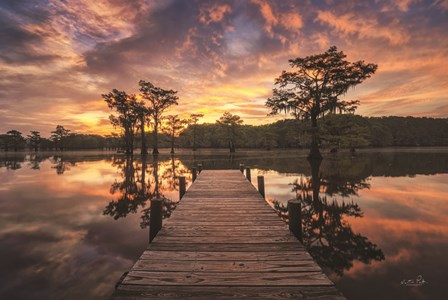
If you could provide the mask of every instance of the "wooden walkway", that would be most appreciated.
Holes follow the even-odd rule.
[[[292,298],[297,299],[345,299],[338,291],[298,240],[292,235],[284,223],[239,170],[205,170],[198,177],[194,184],[190,187],[169,219],[165,221],[162,229],[117,288],[111,299],[276,299]]]

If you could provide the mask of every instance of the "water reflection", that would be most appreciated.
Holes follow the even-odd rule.
[[[188,173],[188,169],[177,159],[173,156],[169,159],[160,159],[157,155],[151,157],[152,161],[148,163],[148,157],[144,156],[136,158],[133,156],[117,156],[112,159],[112,166],[116,167],[120,174],[120,179],[116,179],[114,183],[111,185],[110,192],[115,198],[104,208],[103,215],[109,215],[115,219],[123,218],[132,213],[137,213],[141,208],[141,220],[140,224],[141,228],[145,228],[149,226],[150,222],[150,200],[159,199],[163,201],[163,218],[168,218],[176,206],[177,202],[164,194],[168,192],[178,191],[178,176],[184,176]]]
[[[0,168],[5,168],[8,170],[17,170],[21,168],[22,168],[22,164],[25,160],[25,155],[22,156],[4,157],[2,158],[4,159],[0,159]]]
[[[364,175],[360,175],[364,165],[361,160],[345,159],[339,160],[333,159],[329,161],[329,165],[324,174],[320,173],[319,174],[319,178],[314,180],[319,180],[319,185],[323,187],[323,191],[326,195],[346,197],[358,195],[358,191],[364,189],[369,189],[370,185],[369,180],[371,176]],[[317,163],[310,162],[311,168],[318,168]],[[314,175],[314,171],[311,173]],[[319,172],[319,170],[315,171]]]
[[[65,174],[63,173],[70,170],[70,167],[72,167],[76,165],[76,162],[72,161],[66,161],[66,160],[63,156],[59,156],[55,155],[50,157],[50,161],[51,161],[53,165],[52,168],[55,169],[57,174],[60,175]]]
[[[363,216],[360,206],[352,200],[348,201],[343,200],[339,202],[334,198],[327,198],[338,195],[344,197],[356,194],[361,189],[370,187],[366,178],[359,178],[346,176],[338,176],[340,173],[337,167],[332,168],[333,172],[327,175],[320,173],[321,160],[309,160],[312,175],[295,180],[292,184],[297,199],[301,202],[303,243],[312,256],[321,267],[340,276],[352,267],[355,260],[368,264],[373,260],[380,261],[385,259],[383,252],[366,237],[353,231],[346,217],[359,218]],[[274,207],[282,218],[287,219],[287,207],[278,201],[274,201]],[[320,193],[326,195],[321,197]]]
[[[135,213],[139,207],[145,205],[146,195],[146,189],[144,185],[139,187],[136,178],[136,172],[139,168],[134,165],[134,161],[131,156],[125,157],[119,156],[121,157],[113,157],[112,166],[119,168],[121,172],[121,180],[117,179],[112,184],[109,192],[113,195],[119,194],[117,200],[112,200],[105,208],[103,214],[112,216],[116,220],[125,217],[130,213]]]
[[[358,152],[356,156],[342,153],[327,157],[317,166],[311,167],[306,159],[306,151],[241,151],[232,156],[226,151],[199,151],[194,154],[179,151],[175,157],[164,155],[154,158],[128,158],[110,153],[82,152],[58,154],[53,152],[32,154],[14,153],[0,154],[0,256],[6,258],[0,261],[1,299],[107,299],[120,275],[129,269],[148,245],[148,229],[140,230],[149,224],[149,201],[155,197],[164,197],[175,203],[178,198],[178,176],[187,175],[190,168],[202,162],[205,169],[238,169],[240,162],[253,168],[252,178],[259,173],[265,175],[266,197],[284,205],[286,200],[296,196],[302,198],[305,236],[312,253],[348,299],[439,299],[445,289],[444,279],[447,267],[448,231],[446,220],[448,213],[448,150],[429,149],[422,151],[413,150]],[[411,288],[400,286],[400,281],[422,275],[429,283],[422,287]],[[293,192],[289,184],[298,179]],[[165,210],[167,216],[171,210],[168,206]],[[108,208],[112,214],[104,213]]]
[[[45,160],[45,157],[41,155],[37,154],[30,154],[29,157],[29,162],[28,166],[33,170],[40,170],[40,163]]]

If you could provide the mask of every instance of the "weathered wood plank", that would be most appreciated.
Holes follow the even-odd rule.
[[[248,209],[244,209],[244,206],[240,208],[236,209],[235,205],[208,205],[215,209],[211,211],[206,211],[206,212],[196,210],[203,208],[203,205],[192,205],[188,204],[183,206],[179,204],[176,210],[176,215],[184,213],[198,214],[201,213],[206,215],[226,213],[241,214],[249,213],[254,214],[259,214],[259,213],[263,214],[267,213],[271,214],[275,211],[269,206],[265,206],[260,207],[260,205],[253,205]]]
[[[222,211],[224,210],[215,210],[212,212],[200,212],[196,210],[187,210],[183,209],[176,212],[176,218],[187,217],[193,218],[204,217],[229,217],[227,216],[243,217],[247,216],[248,217],[271,217],[279,218],[271,211],[267,210],[253,211],[254,210],[242,211],[232,212],[232,210]]]
[[[334,285],[322,272],[279,273],[271,272],[240,273],[232,272],[170,272],[130,271],[121,284],[152,285],[189,285],[212,286],[292,286],[317,286]]]
[[[279,299],[297,299],[320,300],[324,299],[331,300],[342,300],[346,299],[332,286],[316,287],[259,287],[230,287],[186,286],[151,286],[121,285],[111,299],[129,300],[152,299],[196,299],[201,300],[220,299],[270,299],[274,300]]]
[[[210,222],[217,223],[226,222],[230,222],[234,223],[243,222],[256,221],[257,224],[261,222],[270,222],[280,224],[284,222],[279,218],[272,214],[273,215],[245,216],[222,215],[210,216],[205,215],[203,216],[193,216],[195,217],[187,216],[176,216],[175,222],[185,223],[188,222],[199,223]]]
[[[205,236],[171,236],[167,234],[162,235],[158,234],[159,240],[163,240],[163,243],[173,243],[171,244],[188,243],[204,244],[213,243],[222,243],[226,244],[231,243],[255,243],[259,244],[266,243],[277,243],[290,242],[295,244],[300,246],[300,244],[294,236],[284,236],[270,237],[262,236],[255,239],[247,236],[243,237],[239,236],[217,236],[213,235]]]
[[[237,232],[235,228],[230,226],[221,226],[207,225],[201,224],[203,225],[188,226],[184,226],[180,224],[174,223],[170,224],[166,224],[166,227],[164,226],[167,230],[177,230],[181,229],[196,230],[218,230],[222,231],[224,230],[228,230],[232,231],[237,234]],[[260,231],[283,230],[288,230],[288,227],[285,225],[261,225],[257,226],[249,226],[241,227],[241,230],[248,231],[246,230],[255,231]]]
[[[303,249],[297,249],[293,251],[273,252],[231,252],[220,251],[213,252],[177,251],[176,252],[170,251],[159,251],[145,250],[140,259],[163,260],[194,260],[198,261],[205,260],[209,261],[224,260],[235,260],[235,259],[247,261],[281,261],[290,260],[294,261],[305,260],[312,260],[310,254]]]
[[[224,261],[222,260],[216,261],[172,260],[174,259],[164,261],[158,260],[146,260],[142,259],[137,261],[132,270],[137,271],[142,271],[147,270],[164,272],[162,271],[177,272],[187,271],[196,272],[280,272],[309,272],[307,271],[319,272],[320,270],[316,263],[309,259],[305,260],[267,261],[254,261],[234,260]]]
[[[199,220],[195,221],[195,220],[179,220],[172,221],[168,220],[166,223],[171,225],[173,222],[177,226],[189,226],[193,227],[204,226],[213,226],[217,227],[222,226],[227,226],[227,227],[231,226],[235,227],[235,230],[238,230],[238,226],[239,227],[243,228],[247,226],[258,226],[258,224],[261,226],[274,226],[283,227],[284,223],[280,220],[261,220],[257,221],[233,220],[228,221],[224,220],[214,222],[213,220],[203,220],[205,221]]]
[[[281,237],[292,236],[283,230],[240,230],[234,235],[232,234],[234,229],[225,228],[218,230],[195,230],[178,227],[176,229],[171,231],[163,229],[158,233],[158,236],[183,237],[199,237],[208,236],[227,237],[231,236],[242,237],[249,237],[253,238],[258,237]]]
[[[184,250],[201,252],[208,251],[221,251],[236,252],[247,251],[251,252],[286,251],[296,250],[303,249],[303,246],[299,243],[267,243],[259,244],[261,243],[206,243],[202,244],[194,243],[164,243],[162,239],[157,240],[156,236],[155,242],[149,245],[148,249],[162,251],[180,251]]]

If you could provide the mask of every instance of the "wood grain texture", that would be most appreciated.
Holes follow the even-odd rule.
[[[151,299],[197,299],[202,300],[219,299],[284,299],[335,300],[342,300],[346,299],[332,286],[318,287],[258,287],[229,287],[187,286],[147,286],[123,285],[118,288],[112,299],[128,300]]]
[[[266,260],[267,261],[255,260],[250,261],[242,260],[205,260],[201,261],[191,260],[169,260],[141,259],[134,265],[133,270],[140,271],[148,270],[162,272],[168,270],[171,272],[181,272],[185,270],[190,270],[194,272],[236,272],[240,273],[245,272],[274,272],[278,273],[295,272],[319,272],[320,268],[313,262],[308,259],[296,260],[290,260],[274,261]]]
[[[298,240],[293,236],[284,222],[280,219],[255,188],[239,170],[204,170],[190,187],[169,219],[164,221],[163,227],[129,272],[118,285],[111,299],[237,299],[345,299],[338,291]]]
[[[201,252],[179,251],[174,252],[164,251],[159,251],[145,250],[139,260],[166,260],[168,261],[173,260],[180,261],[178,260],[211,261],[234,261],[236,258],[243,261],[282,261],[289,260],[294,261],[305,260],[312,261],[310,254],[303,249],[302,250],[275,252],[228,252],[224,251],[220,252]]]
[[[252,273],[236,272],[164,272],[131,270],[121,284],[152,285],[189,285],[212,286],[303,286],[320,286],[327,285],[331,286],[332,282],[321,272],[297,272],[293,273],[285,272],[278,273],[272,272],[256,272]]]

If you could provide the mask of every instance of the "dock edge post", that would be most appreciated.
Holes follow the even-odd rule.
[[[260,175],[258,175],[257,178],[258,186],[258,190],[260,194],[261,194],[264,199],[265,199],[265,191],[264,176]]]
[[[192,181],[193,183],[196,179],[197,177],[197,171],[196,167],[193,167],[192,170]]]
[[[243,173],[244,175],[244,171],[245,165],[242,163],[240,163],[239,167],[242,174]]]
[[[151,200],[150,213],[150,242],[153,240],[162,227],[163,211],[163,201],[159,199],[153,199],[155,200]]]
[[[186,178],[184,176],[180,176],[178,177],[179,179],[179,200],[181,200],[184,195],[186,191]]]
[[[251,172],[250,167],[246,167],[246,177],[251,183]]]
[[[302,243],[303,241],[302,236],[302,232],[301,211],[301,204],[299,200],[289,200],[287,206],[288,210],[289,222],[289,229]]]
[[[201,173],[203,168],[203,164],[201,163],[197,165],[198,170],[199,174]]]

